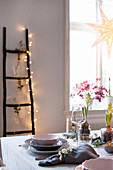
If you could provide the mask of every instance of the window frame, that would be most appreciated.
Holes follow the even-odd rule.
[[[64,63],[65,61],[64,65],[65,63],[64,70],[65,68],[64,73],[65,73],[64,78],[64,113],[67,113],[68,115],[69,111],[69,92],[70,86],[69,88],[70,75],[69,77],[70,73],[70,57],[69,53],[70,49],[69,50],[70,45],[69,30],[69,0],[65,0],[65,38],[64,42],[65,40],[64,45]]]
[[[70,93],[69,95],[70,91],[70,82],[69,84],[70,80],[70,27],[69,12],[70,14],[69,7],[69,1],[71,0],[65,0],[65,41],[64,39],[65,43],[64,41],[65,46],[64,51],[64,63],[65,61],[64,65],[65,63],[64,68],[64,74],[65,72],[64,79],[64,109],[63,114],[67,117],[69,117],[71,115],[70,106],[69,99]],[[101,115],[104,115],[106,110],[105,109],[101,110],[103,109],[99,110],[89,110],[89,113],[93,113],[91,114],[93,118],[93,115],[96,115],[94,114],[98,115],[98,113],[101,113]],[[100,48],[101,50],[101,45],[97,45],[97,49]],[[101,73],[102,65],[100,65],[100,75]],[[80,28],[80,25],[77,26]],[[98,59],[101,60],[101,59],[102,58]],[[97,65],[99,64],[98,62]],[[76,114],[76,111],[75,112]],[[103,119],[103,116],[102,117]]]

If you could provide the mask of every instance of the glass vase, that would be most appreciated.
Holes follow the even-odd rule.
[[[83,123],[82,121],[78,130],[78,138],[79,144],[84,143],[89,143],[91,140],[91,130],[90,126],[86,120],[83,121]]]

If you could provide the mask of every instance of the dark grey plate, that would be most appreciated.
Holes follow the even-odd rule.
[[[34,140],[32,138],[28,139],[24,142],[28,144],[39,151],[53,151],[59,149],[59,148],[67,143],[67,140],[60,138],[62,139],[58,139],[57,143],[53,145],[40,145],[36,144]]]

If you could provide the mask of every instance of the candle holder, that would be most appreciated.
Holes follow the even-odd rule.
[[[66,134],[69,134],[69,118],[66,118]]]

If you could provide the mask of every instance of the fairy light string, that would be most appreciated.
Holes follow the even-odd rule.
[[[27,53],[30,57],[29,65],[30,64],[31,65],[32,64],[31,57],[32,55],[31,50],[30,52],[33,42],[32,44],[32,39],[33,35],[31,32],[29,35],[28,33],[29,43],[29,50],[30,48],[29,52],[28,50]],[[33,72],[32,70],[30,73],[30,77],[28,80],[27,78],[25,84],[27,85],[29,83],[29,79],[32,79],[33,82]],[[34,118],[34,126],[36,130],[36,124],[37,118]],[[32,85],[32,91],[33,91],[32,95],[34,96],[35,94],[34,90],[34,86]],[[25,55],[24,58],[24,62],[27,62],[27,55]],[[25,31],[25,28],[23,27],[19,27],[22,29],[19,31]],[[38,109],[36,109],[35,111],[36,115],[38,113]],[[34,108],[36,108],[36,105],[34,101]],[[29,69],[27,66],[26,68],[27,72]],[[28,111],[27,114],[30,114],[30,111]],[[28,87],[28,92],[30,92],[30,90]],[[30,122],[30,126],[33,126],[31,124]],[[31,83],[33,84],[35,83]]]

